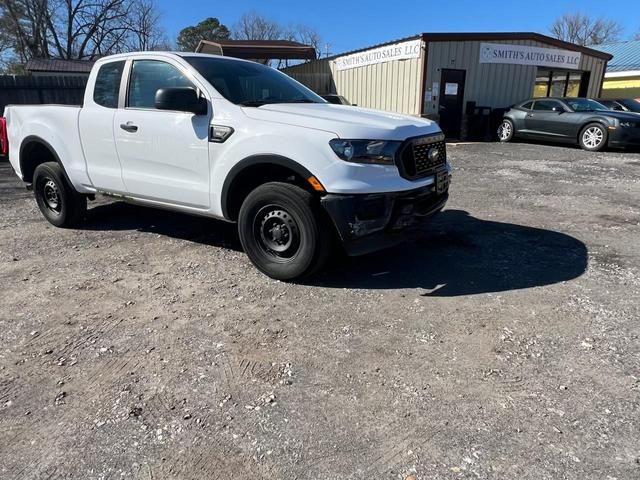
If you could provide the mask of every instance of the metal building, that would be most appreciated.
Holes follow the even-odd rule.
[[[356,105],[412,115],[420,115],[437,120],[448,137],[466,137],[472,121],[483,115],[490,119],[492,111],[501,114],[502,109],[532,96],[599,96],[605,70],[612,55],[531,32],[501,32],[497,33],[424,33],[379,45],[289,67],[283,71],[321,94],[337,93]]]

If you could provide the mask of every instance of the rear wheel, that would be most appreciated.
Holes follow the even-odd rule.
[[[278,182],[271,182],[259,186],[248,195],[241,207],[238,222],[239,235],[243,248],[254,265],[264,273],[273,278],[281,280],[291,280],[311,275],[325,264],[330,252],[330,230],[312,194],[297,186]]]
[[[77,193],[71,185],[67,182],[61,166],[55,162],[47,162],[39,164],[34,173],[33,188],[37,204],[43,215],[50,223],[58,227],[66,228],[75,226],[83,220],[86,212],[86,197]]]
[[[497,132],[498,134],[498,138],[500,142],[507,142],[511,141],[514,135],[514,126],[511,120],[507,119],[503,119],[503,120],[499,127]]]
[[[580,134],[579,141],[581,148],[588,151],[599,151],[606,147],[608,138],[608,133],[604,126],[597,123],[593,123],[585,126]]]

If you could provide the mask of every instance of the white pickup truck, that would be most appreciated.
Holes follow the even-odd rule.
[[[237,222],[241,243],[252,262],[262,271],[275,279],[292,280],[317,271],[329,257],[333,239],[339,239],[349,255],[358,255],[396,244],[444,207],[448,196],[451,168],[447,160],[443,133],[435,123],[424,119],[361,108],[330,104],[285,74],[261,64],[225,57],[188,53],[145,52],[108,56],[97,61],[91,72],[82,106],[10,106],[5,109],[10,161],[17,175],[34,191],[37,204],[47,220],[57,227],[77,226],[85,217],[87,201],[101,193],[152,207],[165,208]]]

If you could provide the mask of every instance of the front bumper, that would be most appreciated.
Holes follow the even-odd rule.
[[[415,236],[420,232],[422,226],[444,207],[448,198],[448,187],[443,191],[437,192],[434,184],[414,190],[390,193],[345,195],[339,194],[329,194],[321,198],[321,203],[334,223],[348,255],[353,256],[361,255],[393,246]]]
[[[640,146],[640,127],[625,128],[621,127],[618,127],[614,130],[609,130],[609,145],[615,147],[627,147],[631,146],[636,147]]]

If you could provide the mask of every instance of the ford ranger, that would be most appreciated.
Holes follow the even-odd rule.
[[[108,56],[97,61],[89,77],[82,106],[8,106],[5,111],[10,161],[15,172],[34,192],[38,207],[49,222],[58,227],[75,227],[84,219],[88,200],[102,194],[150,206],[237,222],[241,244],[254,265],[270,277],[289,281],[316,272],[330,256],[332,239],[339,239],[348,255],[358,255],[397,244],[443,208],[447,199],[451,172],[442,132],[434,121],[364,108],[331,104],[282,72],[254,62],[219,56],[188,53],[145,52]]]

